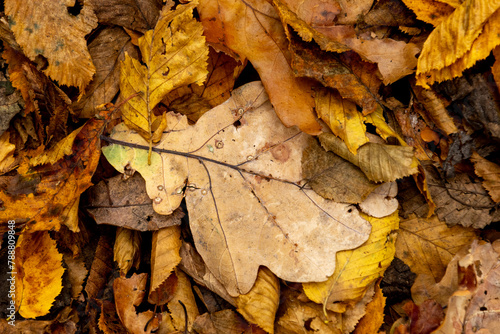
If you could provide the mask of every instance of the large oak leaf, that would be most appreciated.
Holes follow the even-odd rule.
[[[103,149],[105,156],[120,172],[138,170],[145,179],[148,194],[153,200],[155,211],[169,215],[180,203],[184,186],[191,229],[197,249],[211,271],[233,296],[247,293],[254,284],[259,266],[265,266],[278,276],[286,280],[300,282],[323,281],[335,271],[334,255],[341,250],[356,248],[369,237],[370,225],[353,206],[324,199],[306,186],[302,179],[301,164],[302,151],[307,145],[309,136],[294,128],[285,128],[276,116],[261,83],[255,82],[234,91],[231,99],[203,115],[194,126],[186,127],[185,122],[169,120],[169,131],[153,150],[150,166],[147,162],[147,142],[139,135],[123,126],[115,127],[111,140],[114,144]]]

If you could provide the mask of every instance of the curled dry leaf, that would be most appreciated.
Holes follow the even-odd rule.
[[[116,228],[116,235],[114,247],[114,261],[117,262],[121,275],[125,276],[132,267],[133,265],[137,270],[140,264],[141,239],[141,235],[136,231],[121,227]]]
[[[275,316],[279,305],[280,297],[280,286],[279,279],[268,269],[264,267],[260,267],[258,275],[255,284],[250,291],[246,294],[238,296],[236,300],[237,311],[250,323],[258,325],[268,333],[274,333]]]
[[[13,0],[6,0],[5,5],[5,13],[9,16],[10,26],[18,42],[22,47],[25,55],[33,61],[39,54],[48,60],[48,66],[44,71],[49,77],[63,85],[78,87],[82,93],[96,71],[87,48],[85,36],[97,27],[97,18],[93,11],[93,6],[88,0],[84,0],[79,15],[70,14],[71,1],[59,0],[42,0],[37,2]]]
[[[352,154],[341,140],[334,135],[326,133],[322,133],[319,137],[322,145],[326,150],[331,151],[359,167],[371,181],[378,182],[391,182],[403,177],[418,173],[418,161],[413,154],[413,148],[406,146],[398,146],[373,143],[367,143],[358,149],[357,155]]]
[[[21,234],[17,242],[15,254],[16,254],[15,267],[10,271],[18,272],[15,275],[15,300],[16,310],[23,318],[34,318],[48,314],[50,309],[56,298],[60,293],[62,289],[62,276],[65,270],[62,266],[62,260],[63,256],[57,251],[56,242],[52,239],[47,231],[42,232],[26,233]]]
[[[271,4],[263,0],[258,0],[251,3],[239,0],[225,0],[216,2],[208,0],[201,0],[198,10],[208,42],[218,50],[226,52],[235,56],[235,58],[248,59],[257,70],[277,114],[285,126],[297,125],[302,131],[312,134],[318,134],[321,130],[314,114],[313,82],[305,79],[296,78],[289,64],[290,56],[287,49],[288,44],[277,13]]]
[[[323,199],[312,190],[304,187],[300,164],[302,152],[310,137],[294,128],[285,128],[276,116],[260,82],[253,82],[235,90],[231,99],[203,115],[196,124],[181,131],[169,132],[153,151],[150,166],[147,162],[147,143],[138,135],[120,125],[115,128],[110,141],[114,143],[102,150],[108,160],[118,171],[125,172],[125,167],[140,172],[146,180],[148,194],[153,200],[155,211],[168,214],[178,207],[183,197],[184,187],[192,234],[197,248],[209,269],[233,296],[247,293],[253,285],[260,265],[266,266],[279,277],[291,281],[323,281],[335,271],[334,254],[340,250],[356,248],[367,239],[370,229],[369,223],[352,206]]]
[[[398,229],[399,221],[399,217],[397,211],[391,215],[387,217],[379,219],[363,215],[372,225],[372,231],[368,240],[361,246],[353,250],[343,251],[338,253],[336,258],[337,266],[335,272],[325,282],[309,283],[303,283],[304,291],[309,299],[317,303],[324,304],[328,310],[336,306],[331,303],[340,302],[358,302],[363,297],[370,286],[375,280],[382,276],[385,270],[390,264],[394,257],[395,249],[396,234],[394,231]]]

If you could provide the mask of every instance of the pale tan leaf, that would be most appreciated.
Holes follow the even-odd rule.
[[[180,226],[169,226],[161,229],[157,231],[153,232],[151,256],[151,273],[150,294],[158,288],[168,277],[173,271],[176,266],[180,263],[181,259],[179,255],[179,250],[181,246],[181,240],[180,235],[181,231]]]
[[[191,332],[192,325],[194,321],[199,314],[198,308],[193,294],[189,277],[180,270],[176,270],[175,272],[178,278],[178,284],[172,299],[167,304],[172,321],[175,327],[179,331],[185,331],[186,315],[188,326],[187,330]],[[180,300],[186,308],[187,314],[185,314],[184,309],[179,302]]]

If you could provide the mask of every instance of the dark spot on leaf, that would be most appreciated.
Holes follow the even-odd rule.
[[[240,121],[241,120],[238,120],[234,122],[233,125],[236,129],[237,128],[241,126],[242,125]]]
[[[480,311],[487,311],[488,310],[487,307],[483,306],[481,308],[480,306]]]
[[[67,10],[70,15],[75,16],[79,15],[82,9],[83,9],[83,5],[80,0],[76,1],[75,0],[75,5],[70,7],[67,7]]]

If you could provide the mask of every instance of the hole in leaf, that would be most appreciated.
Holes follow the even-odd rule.
[[[483,307],[480,307],[480,311],[487,311],[487,308],[485,306],[481,306]]]
[[[233,125],[234,126],[237,128],[241,126],[242,125],[240,121],[241,120],[238,120],[234,122]]]
[[[75,5],[70,7],[67,7],[67,10],[69,14],[75,16],[79,15],[83,7],[82,3],[79,1],[75,1]]]

